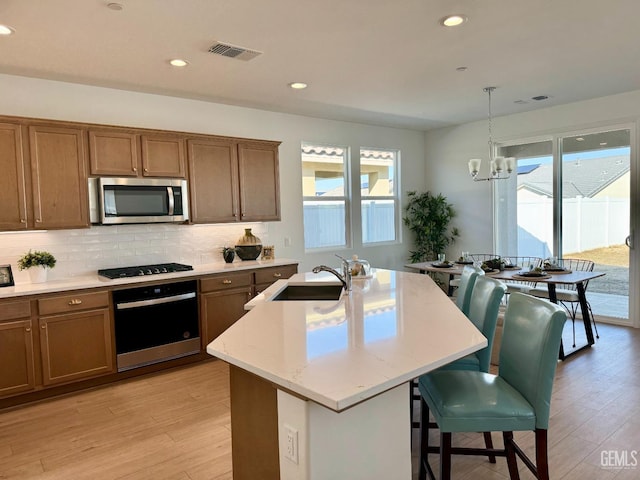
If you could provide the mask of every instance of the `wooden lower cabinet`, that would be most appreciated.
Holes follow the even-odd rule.
[[[297,265],[283,265],[283,266],[263,268],[255,271],[255,295],[259,295],[261,293],[267,288],[278,280],[283,279],[288,279],[297,272]]]
[[[244,305],[252,298],[253,286],[253,271],[237,272],[228,274],[214,275],[202,279],[200,285],[200,311],[201,317],[203,348],[245,314]]]
[[[109,294],[105,291],[100,292],[79,292],[37,300],[40,314],[39,324],[40,347],[42,359],[42,381],[45,386],[67,383],[114,372],[114,352],[112,336],[113,329],[109,309]]]
[[[0,306],[0,366],[0,397],[7,396],[30,391],[35,389],[35,370],[32,323],[30,316],[30,301],[20,301],[18,302],[3,302]]]
[[[43,384],[48,385],[64,383],[113,372],[113,355],[111,345],[111,334],[110,319],[107,309],[40,318],[40,345],[42,354]]]

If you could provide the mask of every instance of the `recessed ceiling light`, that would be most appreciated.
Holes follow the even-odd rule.
[[[293,83],[289,83],[289,87],[293,89],[304,89],[308,87],[308,86],[306,83],[302,82],[291,82]]]
[[[113,2],[107,4],[107,8],[117,11],[120,11],[124,9],[124,7],[123,5],[118,3]]]
[[[451,27],[458,26],[467,21],[467,17],[463,15],[459,14],[455,14],[453,15],[449,15],[445,17],[440,20],[440,24],[447,27]]]
[[[519,100],[515,100],[514,103],[517,104],[527,104],[528,102],[524,100],[520,99]]]
[[[576,139],[575,140],[579,142],[581,142],[585,140],[583,137],[576,137]]]
[[[177,67],[184,67],[188,65],[188,63],[186,60],[180,59],[173,59],[169,62],[172,66]]]
[[[15,30],[13,28],[6,25],[0,24],[0,35],[10,35],[14,33],[15,33]]]
[[[467,70],[469,68],[465,66],[461,66],[456,68],[456,71],[463,72]]]
[[[599,145],[602,146],[606,146],[607,144],[607,142],[600,142]]]

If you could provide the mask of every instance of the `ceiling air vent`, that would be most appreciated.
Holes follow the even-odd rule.
[[[251,60],[259,55],[263,53],[263,52],[252,50],[242,47],[220,42],[217,42],[211,46],[208,51],[214,54],[245,61]]]

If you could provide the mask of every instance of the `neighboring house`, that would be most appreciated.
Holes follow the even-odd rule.
[[[588,159],[580,159],[565,163],[562,186],[562,195],[565,199],[582,197],[583,198],[630,198],[630,165],[628,156],[611,156]],[[542,197],[549,198],[553,197],[553,173],[551,164],[541,164],[537,166],[527,166],[518,170],[518,199],[521,200],[538,198]]]

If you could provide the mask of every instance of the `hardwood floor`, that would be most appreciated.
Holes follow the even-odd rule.
[[[213,361],[146,376],[14,409],[0,412],[0,479],[80,479],[103,480],[115,479],[228,480],[232,479],[228,379],[228,368],[222,361]],[[629,452],[640,449],[640,336],[640,330],[600,324],[600,339],[595,347],[559,364],[553,394],[551,423],[549,433],[551,478],[555,480],[627,480],[640,478],[640,465],[626,469],[605,469],[601,464],[602,451]],[[509,475],[503,458],[493,465],[484,458],[456,456],[453,460],[453,478],[460,480],[505,480]],[[454,442],[461,445],[482,444],[480,435],[454,435]],[[516,434],[522,446],[532,454],[533,440],[530,434]],[[520,462],[522,480],[532,479],[531,475]],[[437,456],[432,456],[432,465],[437,465]]]

